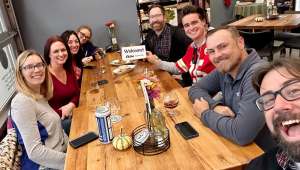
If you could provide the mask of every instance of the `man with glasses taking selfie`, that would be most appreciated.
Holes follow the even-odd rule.
[[[207,50],[209,55],[210,60],[217,68],[200,80],[193,84],[188,93],[190,100],[194,103],[193,108],[195,115],[200,118],[200,121],[212,130],[225,137],[230,139],[243,146],[253,141],[262,149],[266,151],[274,147],[276,144],[271,137],[269,130],[265,124],[265,120],[261,111],[257,109],[253,102],[258,96],[251,84],[252,72],[267,62],[260,58],[254,49],[245,49],[244,40],[235,28],[225,26],[209,31],[206,35]],[[211,95],[221,91],[223,95],[223,102],[219,102],[211,98]]]
[[[184,29],[186,35],[194,41],[189,45],[187,50],[183,58],[168,62],[163,60],[158,57],[160,56],[155,55],[148,51],[146,52],[148,61],[154,64],[159,68],[167,71],[173,74],[189,73],[192,79],[193,83],[200,79],[204,76],[211,72],[215,68],[209,59],[208,55],[206,51],[206,43],[205,39],[206,31],[205,27],[206,23],[205,14],[202,8],[191,5],[187,5],[182,10],[182,22]]]
[[[183,57],[188,47],[192,41],[189,37],[186,36],[183,29],[177,26],[173,26],[166,22],[167,17],[165,13],[165,9],[159,5],[155,4],[150,6],[148,10],[150,25],[152,29],[147,35],[141,45],[145,45],[147,51],[150,51],[163,61],[171,62],[175,62]],[[182,74],[182,79],[180,75],[174,75],[172,76],[178,80],[184,80],[182,81],[177,81],[183,86],[191,86],[192,82],[189,74]]]
[[[288,59],[282,59],[274,60],[274,62],[260,68],[254,73],[252,81],[254,89],[261,95],[255,101],[257,108],[265,113],[262,114],[265,116],[266,122],[278,146],[255,159],[250,162],[246,169],[249,170],[273,170],[286,169],[284,170],[300,169],[300,94],[300,60],[292,58]]]

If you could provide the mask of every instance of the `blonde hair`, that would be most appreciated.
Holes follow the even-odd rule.
[[[77,30],[76,32],[78,33],[79,32],[83,29],[88,29],[90,33],[90,37],[92,37],[92,31],[90,27],[86,25],[81,25]]]
[[[27,96],[32,98],[36,100],[43,98],[44,96],[42,95],[43,93],[45,96],[45,97],[48,101],[49,100],[52,98],[53,94],[53,84],[51,76],[48,68],[46,63],[41,55],[35,50],[26,50],[19,55],[16,62],[15,75],[15,84],[18,92],[25,94]],[[42,94],[40,94],[34,92],[30,89],[28,87],[25,83],[20,69],[23,64],[28,57],[33,55],[36,55],[40,57],[42,61],[45,65],[45,79],[43,83],[41,85],[41,90]]]

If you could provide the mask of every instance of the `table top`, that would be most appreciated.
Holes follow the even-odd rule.
[[[200,122],[200,121],[193,113],[192,104],[188,97],[189,87],[174,90],[179,98],[179,105],[175,109],[179,114],[174,117],[168,117],[162,101],[155,100],[155,107],[160,110],[165,117],[167,126],[170,133],[170,147],[166,152],[153,156],[143,156],[134,151],[132,146],[128,149],[124,151],[118,151],[110,144],[101,144],[99,140],[91,142],[77,149],[72,148],[69,144],[66,160],[65,170],[82,170],[105,169],[147,169],[151,170],[158,169],[193,169],[197,166],[197,169],[241,169],[252,159],[264,153],[254,142],[243,147],[239,146],[232,141],[223,137],[212,131]],[[145,104],[144,97],[133,97],[126,100],[120,101],[121,108],[118,114],[124,118],[121,121],[113,124],[113,131],[115,136],[119,134],[120,127],[123,126],[123,133],[130,135],[136,127],[145,123],[143,115],[145,108]],[[98,132],[95,117],[95,108],[101,104],[75,108],[73,116],[70,136],[70,140],[82,135],[90,131]],[[187,140],[183,138],[173,125],[184,121],[188,121],[195,129],[199,133],[199,137],[194,138]]]
[[[150,63],[139,61],[137,69],[130,73],[119,76],[113,75],[111,71],[118,67],[109,66],[108,62],[120,57],[119,54],[112,53],[107,55],[106,62],[106,68],[107,72],[103,76],[110,82],[100,86],[100,92],[95,94],[90,94],[88,91],[87,81],[93,70],[84,69],[83,74],[82,90],[80,98],[80,107],[74,109],[70,134],[69,139],[71,140],[76,138],[91,131],[98,132],[95,117],[95,111],[96,107],[102,105],[105,101],[105,97],[109,97],[113,96],[118,98],[121,108],[118,114],[124,118],[121,121],[113,124],[113,131],[115,136],[119,135],[120,127],[123,126],[123,133],[130,135],[135,128],[145,123],[144,119],[145,101],[143,95],[142,90],[137,88],[136,84],[132,83],[131,80],[141,75],[143,66],[152,67],[160,80],[158,85],[161,89],[161,98],[165,90],[172,90],[176,92],[179,99],[179,105],[175,109],[179,114],[174,117],[170,117],[166,116],[167,112],[163,105],[162,100],[154,100],[156,108],[160,110],[165,117],[166,121],[166,125],[170,133],[170,147],[166,152],[153,156],[143,156],[134,151],[132,146],[128,149],[124,151],[118,151],[110,144],[101,144],[98,139],[74,150],[69,144],[66,159],[65,170],[82,170],[105,169],[147,169],[151,170],[160,169],[193,169],[196,167],[199,169],[228,169],[241,170],[250,160],[264,153],[254,142],[244,147],[239,146],[232,141],[221,136],[211,130],[201,123],[199,119],[193,113],[192,103],[188,97],[188,92],[189,88],[181,88],[179,84],[165,71],[158,70]],[[199,132],[199,137],[185,140],[175,128],[175,123],[187,121]],[[96,66],[96,63],[91,64]]]
[[[237,21],[230,24],[228,24],[228,26],[237,28],[238,29],[291,29],[296,28],[300,26],[300,14],[282,14],[279,16],[283,16],[284,17],[279,19],[273,20],[266,20],[266,19],[261,22],[256,22],[255,23],[254,18],[259,16],[263,16],[264,15],[255,14],[253,15],[252,15]]]
[[[105,61],[106,73],[102,74],[102,78],[108,80],[108,83],[99,86],[100,90],[98,93],[94,94],[89,93],[89,81],[92,73],[96,72],[96,69],[92,70],[88,69],[83,69],[82,83],[81,86],[79,106],[84,106],[94,104],[105,101],[105,97],[116,97],[119,101],[126,100],[133,97],[142,97],[143,95],[142,90],[138,89],[138,83],[132,83],[132,79],[133,80],[141,76],[143,72],[143,68],[152,68],[162,83],[159,83],[158,85],[162,92],[163,92],[178,88],[182,88],[174,78],[167,72],[159,69],[151,63],[142,61],[137,61],[137,66],[133,71],[123,75],[114,75],[113,70],[118,68],[118,66],[111,66],[109,62],[114,60],[121,59],[119,53],[108,53]],[[95,61],[88,64],[90,65],[97,66],[97,62]]]

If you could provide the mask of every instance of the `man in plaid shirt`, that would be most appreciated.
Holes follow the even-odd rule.
[[[246,169],[249,170],[278,170],[276,169],[293,170],[300,169],[300,94],[300,59],[286,59],[282,58],[266,65],[258,69],[254,74],[252,79],[252,83],[255,89],[260,95],[260,96],[255,102],[260,111],[264,111],[266,122],[274,138],[278,144],[278,146],[255,159],[250,162]]]
[[[150,25],[152,29],[147,35],[141,45],[145,45],[147,51],[150,51],[157,56],[160,60],[168,62],[175,62],[183,57],[189,45],[193,41],[185,34],[183,29],[177,26],[173,26],[165,22],[167,17],[164,8],[159,5],[155,4],[150,6],[148,10],[149,16]],[[183,86],[189,86],[193,83],[190,76],[187,72],[187,74],[182,74],[182,77],[177,75],[173,75],[174,78],[184,80],[182,81],[177,81]]]

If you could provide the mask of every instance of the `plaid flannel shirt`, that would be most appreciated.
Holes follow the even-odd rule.
[[[154,38],[155,42],[155,52],[158,57],[162,60],[164,61],[168,61],[169,59],[170,49],[169,44],[170,46],[170,29],[166,24],[165,27],[163,31],[159,36],[156,33]]]
[[[297,170],[297,167],[294,162],[287,157],[282,150],[279,150],[276,155],[276,158],[279,165],[280,166],[285,170]]]

